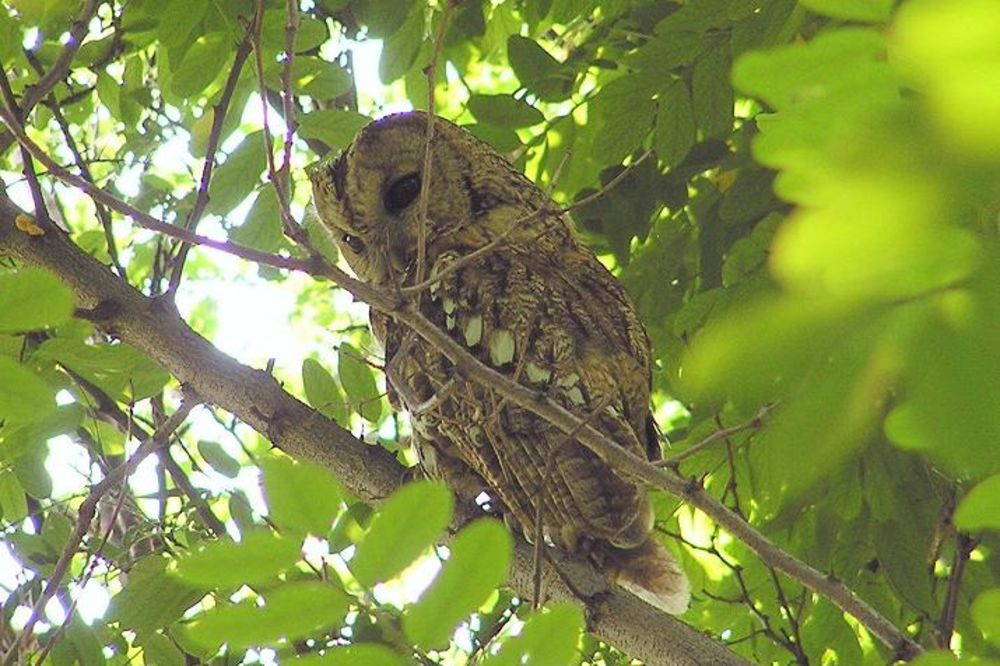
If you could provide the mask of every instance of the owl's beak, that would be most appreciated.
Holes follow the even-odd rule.
[[[393,277],[398,280],[403,277],[413,260],[412,254],[414,246],[414,240],[410,238],[406,229],[400,225],[389,226],[385,245],[386,251],[386,260],[390,267]]]

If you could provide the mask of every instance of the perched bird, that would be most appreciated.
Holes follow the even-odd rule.
[[[427,114],[414,112],[389,115],[363,127],[348,148],[310,171],[316,213],[359,279],[392,293],[427,278],[427,289],[419,292],[419,311],[484,363],[563,406],[636,455],[657,459],[661,450],[649,407],[650,353],[646,332],[625,290],[578,237],[569,219],[559,214],[549,198],[488,145],[444,119],[435,119],[430,167],[425,173]],[[409,411],[418,456],[429,475],[440,478],[458,494],[471,499],[484,490],[530,541],[540,526],[544,537],[567,551],[587,553],[622,586],[669,613],[681,613],[689,606],[689,583],[673,556],[651,533],[654,516],[645,490],[579,443],[532,412],[502,399],[490,387],[463,380],[446,356],[387,315],[372,310],[371,327],[384,347],[390,398]],[[421,230],[420,201],[422,185],[428,187],[425,223]],[[502,240],[469,259],[463,259],[502,236]]]

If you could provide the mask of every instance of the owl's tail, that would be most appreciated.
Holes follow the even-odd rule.
[[[655,607],[674,615],[681,614],[687,610],[690,600],[690,584],[685,574],[676,560],[666,547],[651,537],[638,547],[630,549],[613,548],[608,554],[608,563],[614,568],[616,581],[619,585]]]

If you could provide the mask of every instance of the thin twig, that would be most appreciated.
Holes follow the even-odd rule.
[[[209,190],[224,123],[243,67],[252,47],[252,38],[258,28],[259,13],[255,13],[254,17],[248,26],[243,39],[238,45],[233,64],[218,102],[213,108],[213,118],[206,146],[206,151],[195,202],[183,225],[183,229],[195,231],[209,201]],[[166,293],[171,296],[176,292],[181,280],[185,263],[192,244],[182,241],[174,259]]]
[[[274,188],[279,205],[282,227],[286,235],[298,242],[303,242],[304,236],[299,225],[292,217],[289,204],[290,196],[286,183],[276,164],[273,152],[273,139],[269,124],[269,105],[267,95],[267,88],[264,76],[264,66],[261,36],[265,0],[258,0],[255,20],[256,28],[252,37],[259,96],[261,100],[262,110],[263,138],[268,177]],[[285,117],[285,123],[294,122],[294,118]],[[284,97],[281,105],[284,110]]]
[[[96,13],[100,0],[85,0],[84,4],[78,17],[71,27],[69,33],[69,38],[53,65],[49,70],[37,83],[26,90],[22,98],[20,106],[22,117],[26,118],[37,103],[46,97],[49,93],[68,73],[73,60],[85,37],[91,20]],[[4,152],[9,144],[5,137],[0,137],[0,153]]]
[[[34,167],[34,163],[30,153],[24,145],[19,145],[22,159],[22,171],[29,186],[35,211],[35,215],[46,220],[50,219],[41,188]],[[18,106],[5,69],[0,66],[0,90],[4,103],[12,116],[16,119],[19,125],[23,119],[24,113]]]
[[[977,544],[973,538],[966,534],[958,532],[955,539],[955,554],[949,578],[946,598],[939,624],[940,632],[939,647],[943,649],[950,649],[951,640],[954,630],[957,613],[957,609],[962,580],[969,557]]]
[[[113,470],[100,482],[92,487],[90,492],[79,508],[77,523],[74,530],[47,580],[44,590],[33,606],[28,620],[16,639],[4,656],[4,663],[11,663],[25,640],[32,635],[34,626],[40,619],[46,605],[61,584],[68,570],[73,557],[78,550],[89,529],[101,497],[111,489],[120,484],[132,473],[144,459],[162,447],[174,432],[185,420],[198,401],[190,396],[185,396],[177,409],[155,432],[151,438],[141,443],[132,456]]]
[[[432,150],[436,118],[435,107],[436,69],[455,4],[452,0],[445,0],[442,12],[440,25],[430,60],[425,71],[428,85],[428,97],[426,135],[423,165],[420,181],[421,186],[419,195],[417,219],[417,245],[415,282],[422,282],[426,273],[427,219],[432,169]],[[417,297],[419,303],[420,293]]]
[[[294,99],[292,87],[292,77],[296,37],[299,26],[298,0],[286,0],[287,18],[285,29],[285,58],[282,71],[283,119],[286,127],[283,162],[280,173],[285,183],[285,190],[290,198],[291,190],[290,182],[292,150],[297,128]]]
[[[655,466],[662,467],[676,468],[680,463],[707,448],[718,441],[747,430],[760,428],[765,418],[776,405],[773,404],[763,406],[750,420],[737,425],[715,431],[697,443],[674,456],[654,463]]]

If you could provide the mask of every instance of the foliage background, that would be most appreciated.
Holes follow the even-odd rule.
[[[367,120],[389,110],[429,107],[488,141],[566,206],[622,176],[602,197],[574,212],[580,232],[632,292],[657,353],[654,408],[677,467],[791,554],[843,582],[931,654],[922,663],[1000,656],[1000,274],[995,267],[1000,195],[1000,5],[994,0],[775,0],[432,2],[383,0],[98,2],[8,0],[0,4],[0,53],[5,114],[60,165],[169,225],[285,257],[305,257],[290,221],[310,218],[304,166],[326,151],[341,149]],[[334,663],[540,663],[628,663],[630,658],[579,632],[583,615],[567,604],[541,611],[499,586],[510,563],[509,535],[493,520],[472,522],[444,548],[433,548],[454,517],[449,495],[434,484],[409,485],[377,508],[343,489],[353,483],[276,454],[269,440],[218,407],[200,406],[125,483],[112,472],[181,405],[178,383],[167,369],[74,306],[72,291],[49,273],[6,258],[0,273],[0,637],[6,658],[72,664],[330,660]],[[94,201],[26,156],[9,131],[0,135],[0,196],[37,216],[17,218],[17,234],[53,233],[48,216],[123,281],[176,306],[192,328],[244,363],[266,370],[325,416],[410,465],[406,424],[383,398],[378,352],[364,325],[366,308],[323,280],[197,247],[191,250]],[[657,490],[658,527],[682,558],[696,594],[684,621],[755,663],[886,663],[895,655],[836,602],[785,576],[702,513]],[[98,520],[78,522],[89,496]]]

